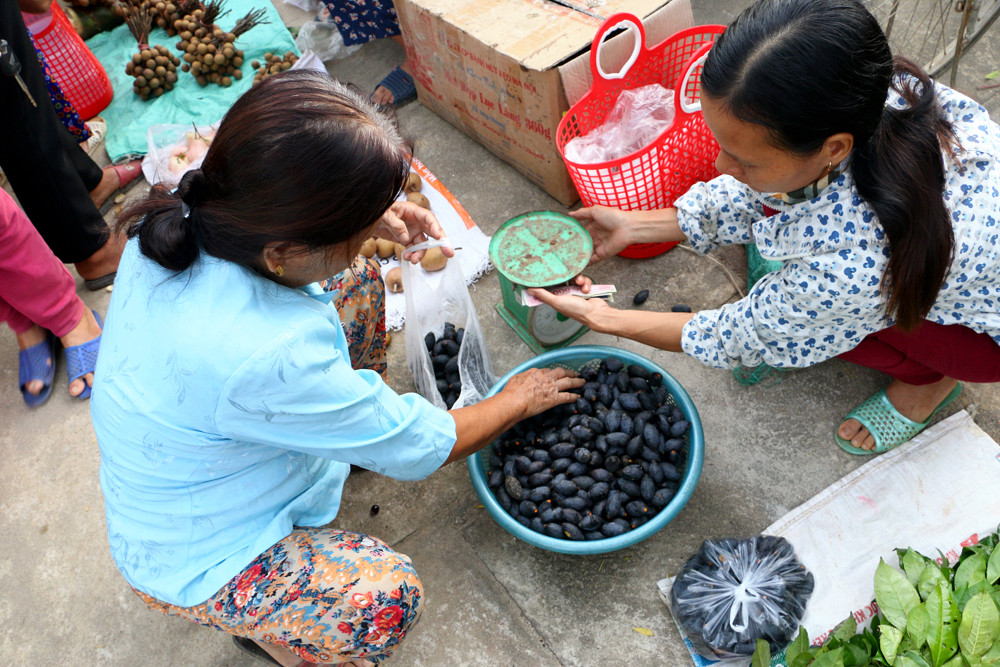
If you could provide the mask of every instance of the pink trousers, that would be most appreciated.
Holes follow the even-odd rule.
[[[49,248],[25,214],[5,191],[0,190],[0,321],[5,321],[15,333],[22,334],[36,324],[60,337],[69,333],[80,321],[83,305],[76,293],[75,281],[67,269]]]
[[[857,348],[838,356],[844,360],[881,371],[907,384],[926,385],[948,377],[962,381],[981,383],[1000,382],[1000,346],[988,334],[979,333],[960,325],[942,325],[926,321],[916,331],[905,333],[891,327],[867,336]]]

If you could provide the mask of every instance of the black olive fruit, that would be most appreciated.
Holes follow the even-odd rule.
[[[580,398],[517,424],[494,442],[489,455],[488,485],[502,508],[521,524],[534,531],[557,539],[596,540],[621,535],[646,523],[676,495],[687,456],[687,434],[691,425],[681,410],[675,406],[661,374],[650,372],[646,367],[610,358],[585,364],[579,374],[588,382],[576,392]],[[463,333],[448,322],[439,336],[429,332],[424,340],[438,373],[438,389],[454,397],[462,389],[457,373],[457,357]]]

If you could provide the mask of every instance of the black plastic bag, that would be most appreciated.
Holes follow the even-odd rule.
[[[773,654],[784,648],[796,634],[814,585],[813,577],[798,560],[790,543],[782,537],[759,536],[748,539],[706,540],[695,555],[690,558],[674,580],[671,592],[671,609],[699,653],[710,659],[749,656],[754,652],[757,638],[769,641]]]

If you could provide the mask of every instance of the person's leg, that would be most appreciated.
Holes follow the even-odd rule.
[[[96,338],[102,332],[93,315],[84,305],[75,291],[75,281],[62,263],[57,259],[25,215],[6,192],[0,190],[0,300],[4,307],[0,309],[0,315],[15,333],[21,350],[25,350],[44,341],[46,329],[59,337],[65,347],[80,345]],[[94,378],[91,373],[71,383],[70,394],[77,397]],[[43,388],[39,381],[28,383],[27,390],[36,396]]]
[[[385,379],[387,370],[386,358],[385,303],[385,287],[378,264],[360,255],[352,268],[325,282],[324,289],[339,292],[332,302],[339,313],[350,350],[352,366],[356,369],[364,368],[376,371]]]
[[[386,106],[395,104],[396,100],[393,92],[383,85],[380,85],[375,88],[370,98],[373,103]],[[404,60],[398,67],[412,79],[413,73],[409,58],[404,54]],[[400,35],[395,35],[390,37],[401,46],[405,46]]]
[[[297,529],[260,556],[204,604],[185,608],[167,604],[137,590],[137,594],[150,608],[239,636],[253,639],[281,664],[290,667],[303,660],[308,663],[343,664],[365,659],[377,663],[389,657],[419,619],[423,604],[423,587],[409,559],[374,537],[332,528]]]
[[[893,377],[893,381],[886,390],[887,397],[900,414],[918,423],[926,420],[961,380],[975,382],[1000,382],[1000,347],[988,334],[980,334],[960,325],[945,326],[926,321],[918,330],[908,333],[892,328],[867,336],[858,347],[839,356],[844,360],[881,371]],[[872,434],[855,419],[847,419],[837,430],[841,438],[862,449],[871,450],[876,445]]]
[[[0,145],[0,165],[29,217],[56,256],[66,263],[84,263],[98,255],[109,242],[109,234],[103,218],[92,200],[90,191],[118,176],[112,171],[107,174],[82,151],[60,121],[50,101],[41,68],[16,3],[0,3],[0,34],[22,63],[21,76],[38,106],[33,106],[14,78],[0,76],[0,97],[5,101],[0,107],[0,118],[6,130]],[[96,271],[117,267],[117,258],[100,258],[78,267],[83,277],[98,277]]]

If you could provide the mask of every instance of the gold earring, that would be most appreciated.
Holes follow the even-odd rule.
[[[279,277],[283,276],[284,272],[284,270],[282,266],[278,264],[274,270],[275,275]]]
[[[828,164],[828,175],[831,171],[832,173],[832,162],[831,160]]]

